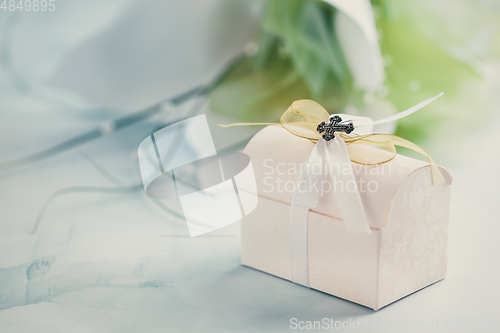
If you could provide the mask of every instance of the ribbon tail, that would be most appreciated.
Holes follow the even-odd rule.
[[[397,136],[391,135],[392,144],[412,150],[424,156],[428,159],[430,166],[432,183],[433,185],[438,184],[446,181],[438,166],[436,163],[428,153],[420,147],[412,142]]]
[[[423,101],[404,111],[398,113],[394,115],[379,120],[356,124],[356,128],[369,125],[374,125],[381,124],[389,122],[391,122],[404,118],[418,111],[431,103],[435,100],[443,96],[444,94],[442,91],[441,93],[433,97]]]
[[[316,208],[321,196],[320,189],[313,187],[310,191],[307,185],[306,187],[300,185],[317,182],[320,183],[325,174],[314,174],[312,170],[313,165],[322,165],[325,156],[321,156],[318,148],[318,144],[316,144],[310,154],[305,163],[306,167],[302,169],[296,184],[296,188],[291,205],[290,218],[290,247],[291,281],[309,288],[308,277],[308,255],[307,251],[308,237],[308,214],[310,209]]]
[[[371,231],[358,187],[350,157],[345,142],[338,134],[334,139],[328,142],[321,140],[322,144],[319,145],[319,149],[325,149],[320,154],[326,156],[326,160],[330,167],[330,173],[332,185],[335,190],[345,226],[349,230],[367,233],[370,235]],[[340,183],[340,188],[335,187]]]
[[[322,171],[325,161],[329,166],[333,187],[338,181],[343,187],[336,192],[338,201],[341,208],[342,216],[347,229],[349,230],[367,233],[371,232],[359,191],[350,159],[345,142],[337,135],[334,140],[327,142],[322,138],[317,142],[307,159],[296,184],[296,188],[291,206],[290,221],[290,243],[291,277],[292,282],[309,287],[308,274],[308,218],[309,210],[316,208],[321,197],[321,188],[302,186],[306,184],[321,184],[325,176],[325,172],[313,173],[313,165],[319,165]]]

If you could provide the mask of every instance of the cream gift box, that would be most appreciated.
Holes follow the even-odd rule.
[[[322,185],[323,192],[317,208],[309,210],[307,229],[307,270],[309,287],[377,310],[403,297],[444,278],[447,264],[447,238],[451,177],[444,169],[439,168],[447,181],[432,185],[430,168],[427,163],[397,154],[393,159],[386,163],[377,165],[354,165],[356,179],[371,230],[371,234],[350,231],[345,228],[335,192],[342,188],[327,177]],[[243,151],[251,158],[255,172],[259,202],[254,212],[243,219],[241,263],[247,266],[291,281],[290,210],[299,170],[315,144],[291,134],[280,126],[268,126],[255,135]]]

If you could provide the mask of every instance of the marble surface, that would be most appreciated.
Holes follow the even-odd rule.
[[[500,155],[500,113],[486,122],[484,132],[465,133],[462,142],[450,143],[443,139],[441,152],[434,144],[433,154],[437,162],[446,166],[453,177],[449,240],[449,259],[446,279],[405,298],[377,312],[332,296],[312,290],[240,265],[240,224],[236,223],[207,235],[196,238],[189,238],[186,223],[163,210],[141,191],[111,194],[75,192],[56,198],[49,207],[36,234],[31,231],[45,200],[58,189],[77,186],[116,187],[117,180],[123,185],[138,184],[140,180],[135,152],[139,142],[161,123],[183,114],[190,107],[188,102],[170,114],[143,122],[84,145],[74,150],[40,162],[0,172],[0,332],[279,332],[292,330],[291,321],[321,321],[326,319],[360,324],[344,330],[370,331],[382,327],[384,332],[423,331],[456,332],[498,332],[500,321],[497,309],[500,276],[498,198]],[[68,34],[55,28],[70,19],[61,15],[59,24],[39,16],[20,22],[17,37],[28,41],[40,21],[55,32],[64,48],[45,50],[42,43],[15,43],[14,54],[21,74],[38,88],[27,88],[5,69],[0,76],[0,162],[38,151],[131,111],[98,110],[89,102],[45,88],[44,83],[71,47]],[[219,120],[204,108],[209,120],[217,149],[221,150],[251,137],[252,130],[222,130],[214,125]],[[126,6],[117,1],[110,4],[94,19],[104,25]],[[80,24],[80,42],[95,32],[82,20]],[[89,156],[116,178],[114,184],[85,157]],[[75,102],[79,107],[68,107],[59,100]],[[77,17],[78,11],[73,9],[67,15]],[[41,49],[37,62],[31,56]],[[145,103],[143,94],[136,103]],[[90,21],[93,12],[85,13]],[[1,16],[2,28],[6,22]]]
[[[470,327],[482,327],[486,333],[490,324],[498,325],[497,299],[498,295],[499,261],[497,235],[500,231],[497,214],[498,156],[500,137],[496,129],[500,123],[497,119],[488,130],[477,136],[476,149],[448,167],[454,178],[450,224],[448,273],[446,279],[377,312],[332,296],[308,289],[239,265],[239,222],[200,238],[189,238],[185,222],[171,216],[157,207],[141,192],[122,194],[74,193],[57,198],[49,208],[36,235],[30,231],[44,200],[55,190],[76,185],[113,186],[76,150],[36,164],[0,173],[0,326],[3,332],[100,332],[213,331],[288,331],[291,318],[305,321],[332,318],[336,320],[364,320],[396,327],[387,331],[402,332],[398,325],[415,325],[429,331],[437,321],[441,332],[469,331]],[[61,116],[44,113],[43,121],[19,119],[14,112],[3,112],[1,121],[2,155],[4,159],[35,150],[93,125],[78,120],[60,120]],[[151,124],[143,123],[77,149],[90,155],[117,178],[129,183],[139,181],[134,151],[138,142],[151,130]],[[222,138],[214,135],[218,148],[223,149]],[[467,144],[462,144],[462,150],[467,153]],[[34,111],[29,119],[37,119]]]

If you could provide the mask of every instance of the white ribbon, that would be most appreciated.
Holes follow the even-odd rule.
[[[309,288],[308,269],[308,255],[307,251],[308,243],[308,214],[310,209],[315,209],[321,197],[321,189],[314,187],[308,191],[301,189],[301,184],[316,183],[322,184],[327,171],[330,175],[333,185],[337,182],[344,185],[341,192],[336,190],[337,200],[339,204],[346,229],[370,234],[371,231],[358,188],[351,160],[345,143],[339,134],[334,139],[328,142],[321,138],[313,148],[305,163],[307,167],[303,168],[296,185],[296,190],[291,204],[290,225],[291,281]],[[393,121],[403,118],[417,111],[443,95],[441,92],[440,94],[395,115],[376,121],[359,122],[359,117],[352,116],[355,128]],[[322,172],[318,173],[312,171],[315,164],[321,166]],[[328,166],[328,170],[323,170],[324,166]]]

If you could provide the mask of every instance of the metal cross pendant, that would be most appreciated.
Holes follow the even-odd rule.
[[[342,122],[342,118],[337,115],[330,115],[329,118],[328,125],[323,121],[317,126],[317,130],[320,134],[324,132],[326,133],[322,136],[327,142],[335,138],[334,132],[344,132],[349,135],[354,129],[353,123],[352,122],[345,124],[339,124]]]

